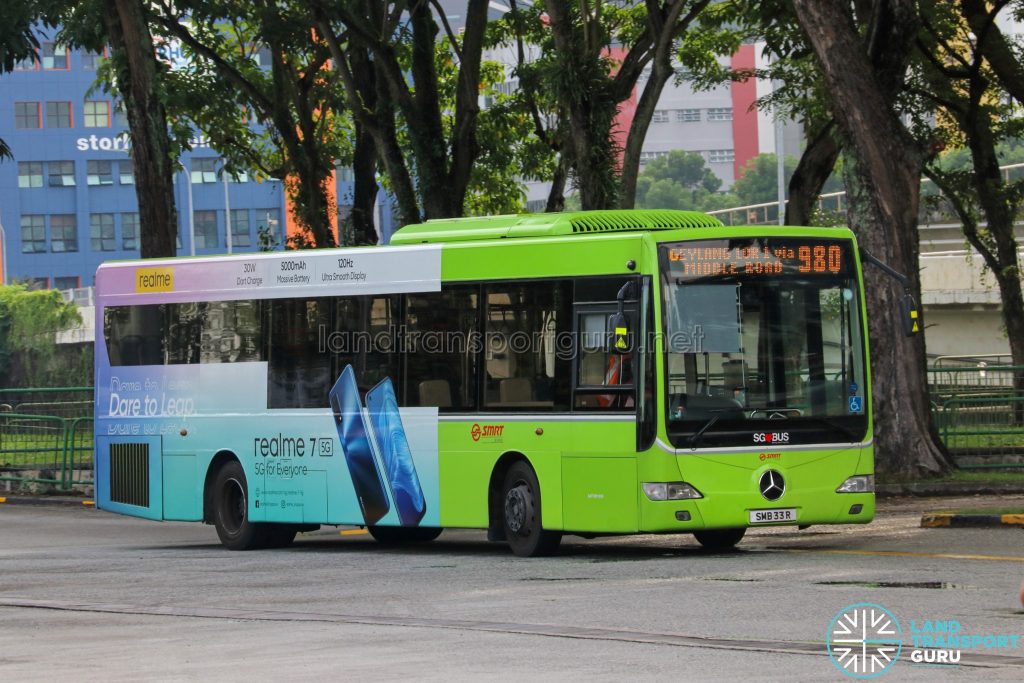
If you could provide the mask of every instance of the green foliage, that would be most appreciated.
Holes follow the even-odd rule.
[[[57,290],[44,290],[30,291],[23,285],[0,286],[0,377],[6,377],[13,357],[19,357],[23,378],[27,386],[45,386],[63,381],[61,367],[54,367],[53,360],[57,350],[55,336],[57,332],[66,330],[82,322],[75,306],[64,302]]]
[[[723,182],[706,165],[704,157],[699,153],[674,150],[667,155],[650,161],[638,177],[636,204],[637,208],[652,208],[707,211],[739,205],[735,194],[717,192]]]

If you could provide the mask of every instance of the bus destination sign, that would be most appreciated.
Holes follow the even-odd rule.
[[[814,240],[762,240],[708,240],[667,245],[666,249],[669,272],[672,277],[680,279],[696,279],[708,277],[750,277],[788,275],[811,276],[842,276],[849,272],[848,258],[849,248],[839,243]]]

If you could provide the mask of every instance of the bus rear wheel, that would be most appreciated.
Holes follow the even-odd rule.
[[[442,528],[430,527],[412,527],[378,526],[368,526],[369,532],[377,542],[383,545],[406,545],[429,542],[435,540],[442,532]]]
[[[248,550],[267,546],[272,540],[273,533],[267,526],[254,523],[248,520],[247,482],[243,468],[239,462],[232,460],[222,466],[215,477],[213,487],[213,521],[222,544],[230,550]],[[291,536],[283,545],[289,544],[294,536],[294,531]],[[281,534],[277,540],[283,543],[285,534]]]
[[[523,461],[518,461],[511,466],[505,476],[502,497],[503,526],[506,538],[514,554],[521,557],[532,557],[549,555],[555,552],[561,540],[562,533],[543,529],[541,523],[541,506],[540,489],[535,472],[529,464]]]
[[[712,550],[725,550],[733,548],[744,537],[746,530],[745,528],[732,529],[695,531],[694,535],[696,539],[705,549]]]

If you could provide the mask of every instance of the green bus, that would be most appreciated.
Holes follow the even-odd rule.
[[[867,523],[875,513],[869,364],[860,251],[847,228],[727,227],[706,214],[676,211],[592,211],[427,221],[398,230],[388,246],[108,263],[98,269],[96,281],[96,499],[100,509],[158,520],[210,522],[228,549],[287,546],[298,532],[325,525],[358,525],[386,544],[430,541],[445,528],[481,528],[522,556],[550,554],[565,534],[691,533],[707,548],[733,547],[751,526]]]

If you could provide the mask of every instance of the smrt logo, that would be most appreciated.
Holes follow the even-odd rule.
[[[776,443],[788,443],[790,436],[788,432],[774,433],[753,433],[753,439],[754,443],[767,443],[771,444]]]
[[[760,461],[773,460],[777,460],[781,458],[781,453],[763,453],[759,454]]]
[[[504,425],[481,425],[478,423],[473,423],[471,430],[471,436],[474,441],[479,441],[481,437],[490,438],[500,437],[503,433]]]

